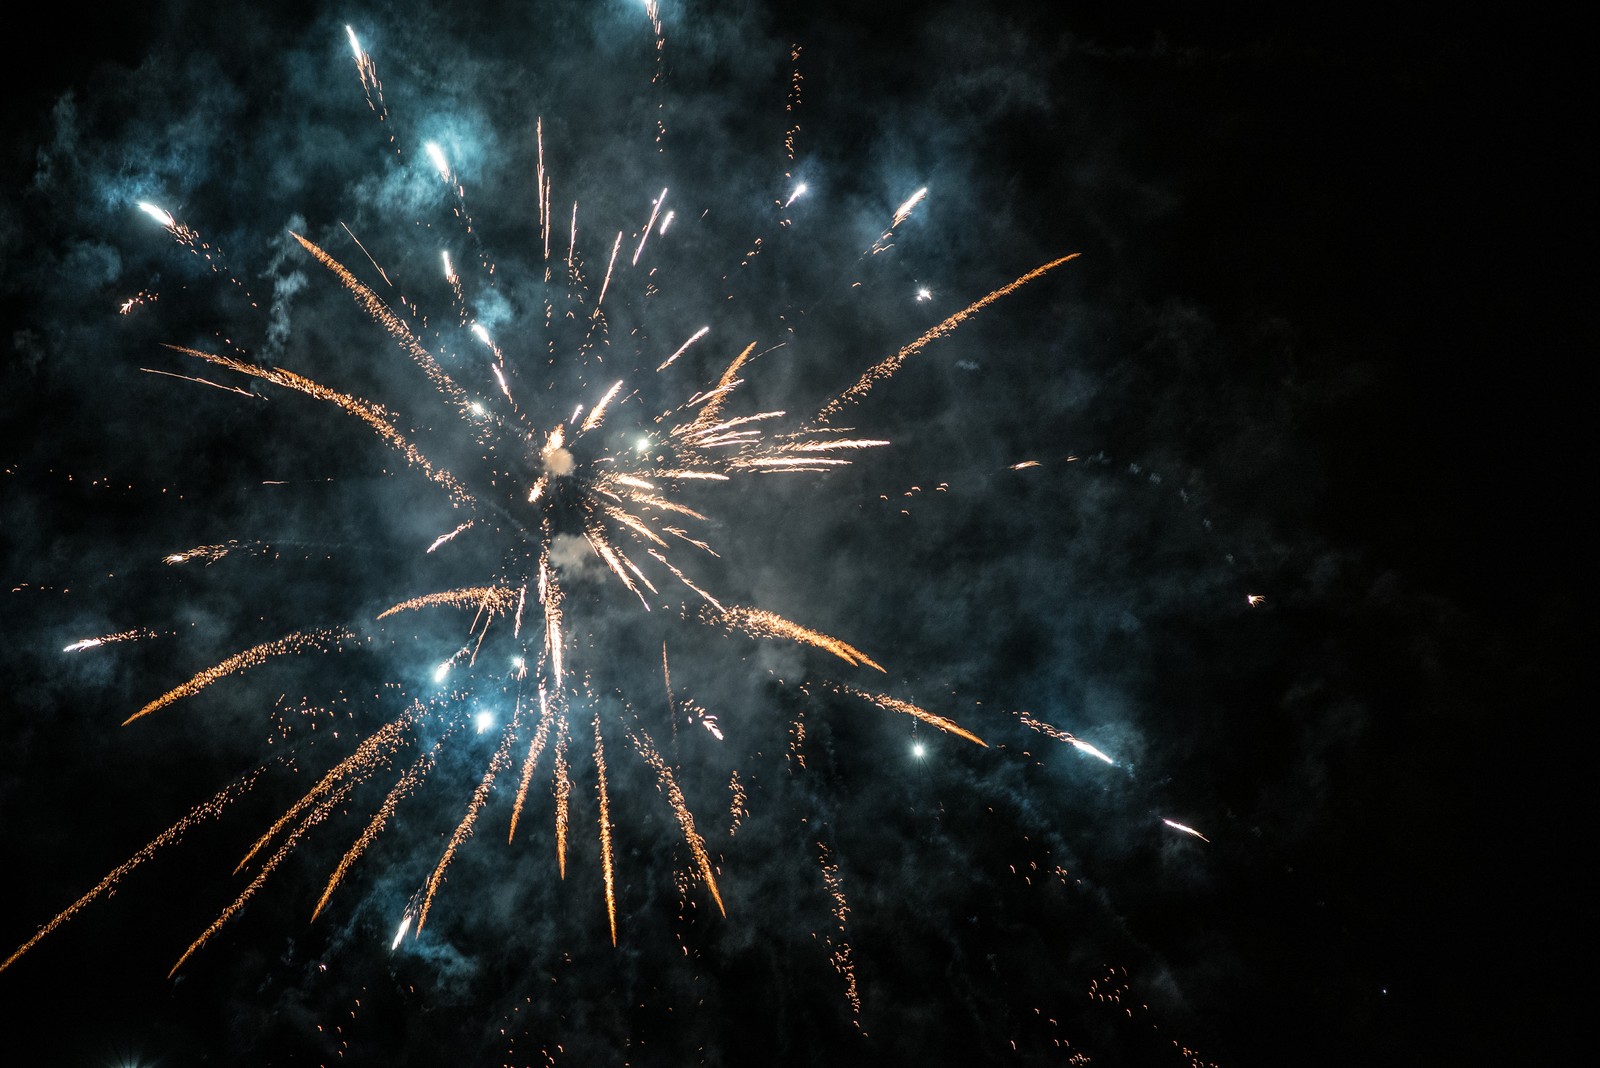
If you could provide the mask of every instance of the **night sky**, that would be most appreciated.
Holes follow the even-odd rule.
[[[229,782],[255,784],[0,971],[9,1064],[1254,1065],[1545,1063],[1562,1045],[1570,998],[1549,964],[1580,903],[1560,860],[1586,844],[1553,797],[1575,784],[1581,500],[1591,495],[1580,370],[1595,351],[1590,270],[1573,268],[1594,231],[1576,30],[1299,11],[1260,21],[1199,5],[669,3],[652,22],[632,0],[438,8],[406,3],[42,11],[35,68],[7,68],[0,337],[0,853],[5,869],[0,958]],[[548,750],[507,843],[530,716],[418,934],[390,948],[492,761],[517,699],[511,654],[537,659],[544,628],[495,620],[473,663],[436,682],[434,665],[478,641],[470,611],[439,607],[378,623],[383,608],[428,592],[521,579],[540,534],[519,519],[538,449],[486,449],[397,343],[288,232],[313,240],[381,296],[474,398],[501,403],[474,321],[502,348],[520,409],[543,432],[627,382],[579,463],[626,452],[755,342],[726,417],[783,409],[768,433],[793,432],[879,360],[1029,270],[1079,253],[918,350],[829,425],[887,442],[826,473],[750,474],[682,491],[715,558],[679,541],[667,558],[719,600],[767,609],[864,651],[883,673],[804,644],[709,627],[706,602],[620,534],[661,592],[635,598],[563,520],[551,556],[567,597],[572,796],[565,878],[558,876]],[[415,699],[435,702],[392,759],[307,832],[248,903],[169,978],[174,962],[262,870],[237,861],[325,772]],[[370,400],[479,503],[465,508],[347,412],[168,347],[223,353]],[[340,649],[271,659],[123,727],[143,705],[232,654],[296,631],[349,628]],[[432,768],[312,922],[326,880],[408,766],[439,742]],[[721,917],[654,773],[628,738],[642,727],[673,771],[716,870]],[[591,716],[605,745],[620,936],[607,933]],[[985,748],[850,693],[907,700],[984,738]],[[541,119],[554,225],[546,282],[534,126]],[[674,221],[629,262],[663,187]],[[186,245],[138,207],[152,201],[199,235]],[[365,90],[344,26],[352,26],[382,85]],[[214,563],[162,559],[203,545],[231,547]],[[1115,763],[1044,736],[1030,721],[1072,734]],[[565,268],[574,200],[581,285]],[[703,325],[711,331],[662,374],[655,368]],[[440,145],[457,180],[446,185],[422,145]],[[593,316],[616,233],[622,254]]]

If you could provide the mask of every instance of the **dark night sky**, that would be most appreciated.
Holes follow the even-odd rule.
[[[447,12],[409,3],[43,12],[46,68],[7,70],[0,425],[0,825],[6,953],[193,806],[265,760],[262,784],[0,972],[11,1050],[59,1064],[979,1064],[1224,1065],[1542,1063],[1561,1047],[1568,1005],[1549,962],[1577,907],[1557,787],[1574,783],[1581,485],[1579,369],[1596,349],[1580,255],[1594,231],[1576,28],[1294,10],[1262,21],[1203,5],[669,4],[660,61],[640,4],[541,2]],[[342,221],[431,318],[425,339],[489,401],[481,349],[457,326],[437,255],[451,248],[473,312],[505,350],[527,411],[547,426],[621,377],[640,389],[607,420],[618,441],[713,379],[747,341],[762,350],[729,414],[781,407],[798,419],[942,318],[1045,261],[1082,253],[927,347],[849,412],[849,426],[892,443],[831,474],[749,478],[692,493],[720,559],[687,558],[719,597],[767,608],[855,644],[888,668],[883,676],[784,641],[754,642],[695,625],[697,599],[667,576],[652,614],[581,553],[561,563],[586,709],[575,713],[573,838],[565,881],[556,878],[546,755],[517,842],[505,844],[508,790],[496,790],[419,937],[391,952],[388,940],[487,766],[494,742],[462,730],[322,916],[306,924],[323,882],[412,752],[307,837],[247,908],[169,979],[175,959],[248,882],[232,864],[319,772],[432,683],[431,666],[461,644],[470,617],[445,608],[385,630],[370,619],[404,597],[496,578],[521,539],[497,511],[435,555],[420,551],[463,517],[351,417],[271,386],[247,398],[141,369],[251,385],[161,346],[226,347],[379,402],[478,495],[498,502],[471,440],[392,341],[284,232],[295,228],[378,286]],[[532,130],[542,115],[561,255],[575,197],[591,301],[615,231],[638,232],[662,186],[679,217],[607,291],[607,342],[580,365],[570,330],[546,331],[538,244]],[[373,639],[354,650],[275,661],[122,728],[140,705],[229,654],[296,629],[349,624]],[[637,713],[674,767],[719,869],[725,920],[696,880],[675,823],[623,730]],[[587,706],[606,716],[622,938],[605,936]],[[826,689],[830,681],[911,699],[985,737],[987,750]],[[435,723],[507,704],[488,656]],[[214,271],[133,206],[159,202],[226,255]],[[836,863],[861,1012],[828,957],[839,935],[823,852]],[[390,119],[369,110],[342,28],[350,23],[376,64]],[[658,658],[667,641],[676,696],[716,715],[725,739],[668,714]],[[443,144],[465,188],[469,237],[420,149]],[[1023,711],[1112,753],[1114,768],[1025,729]],[[271,547],[171,569],[165,553],[232,540]],[[929,192],[881,255],[864,255],[909,193]],[[150,637],[66,655],[70,641],[134,628]],[[665,376],[654,365],[704,323],[713,332]],[[730,774],[738,768],[750,811],[731,835]]]

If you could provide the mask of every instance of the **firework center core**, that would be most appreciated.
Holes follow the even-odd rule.
[[[550,475],[559,477],[570,475],[575,468],[575,461],[572,453],[564,447],[558,446],[543,451],[542,458],[545,471]]]

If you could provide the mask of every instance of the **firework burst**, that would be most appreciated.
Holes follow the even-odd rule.
[[[601,889],[612,943],[620,937],[608,745],[630,749],[654,778],[692,860],[685,872],[722,915],[729,913],[700,824],[653,732],[635,706],[659,701],[608,683],[598,610],[624,593],[640,613],[664,615],[668,625],[817,651],[837,660],[850,679],[823,684],[837,698],[922,723],[979,747],[986,743],[973,730],[872,684],[887,671],[858,635],[836,636],[732,595],[717,540],[727,512],[767,481],[804,479],[812,492],[827,492],[827,477],[891,442],[835,423],[916,353],[985,308],[1074,258],[1060,256],[975,299],[870,368],[811,417],[747,402],[748,384],[784,338],[745,337],[713,320],[669,347],[655,342],[647,310],[681,227],[668,234],[670,186],[638,203],[638,219],[589,239],[578,199],[558,202],[559,174],[546,161],[544,120],[535,122],[536,172],[531,208],[542,258],[541,315],[533,322],[484,322],[484,309],[503,306],[497,275],[469,211],[469,193],[443,146],[433,139],[407,146],[385,101],[376,59],[347,27],[361,91],[396,155],[432,172],[439,223],[417,220],[441,242],[442,307],[431,306],[424,281],[407,296],[400,279],[342,219],[330,232],[346,251],[291,229],[292,251],[339,290],[432,389],[434,411],[407,410],[283,366],[218,331],[209,345],[167,344],[170,352],[228,378],[218,382],[169,371],[154,372],[243,394],[298,394],[354,418],[458,517],[419,553],[424,563],[472,544],[462,555],[482,569],[472,584],[414,589],[350,625],[298,629],[232,653],[152,698],[126,718],[129,725],[276,659],[449,642],[425,692],[411,692],[400,711],[362,732],[254,842],[235,870],[254,872],[246,886],[178,958],[174,972],[250,901],[299,844],[371,790],[381,798],[330,874],[311,915],[322,914],[345,878],[452,751],[490,730],[498,736],[431,868],[404,911],[396,938],[421,937],[455,860],[497,790],[514,797],[506,834],[514,840],[542,767],[551,778],[556,869],[565,878],[578,748],[586,743],[593,772]],[[191,811],[0,962],[2,970],[191,826],[218,814],[271,766],[265,764]],[[217,274],[229,274],[223,254],[199,230],[156,203],[135,206]],[[655,732],[697,720],[720,742],[717,715],[671,693],[668,637],[661,645],[667,710]],[[838,867],[820,843],[840,926],[829,944],[859,1013]],[[923,187],[904,200],[864,257],[888,251],[895,232],[930,194]],[[242,543],[235,540],[168,553],[166,564],[217,563]],[[138,628],[69,644],[68,653],[155,634]],[[773,202],[784,212],[808,189],[802,181]],[[439,614],[452,619],[421,634],[410,620]],[[708,380],[694,380],[691,364],[720,358]],[[427,568],[406,567],[396,578],[424,585]],[[637,324],[624,340],[613,320],[619,311]],[[512,709],[502,720],[477,709],[491,701]],[[765,250],[757,236],[741,265]],[[784,139],[792,160],[795,130]]]

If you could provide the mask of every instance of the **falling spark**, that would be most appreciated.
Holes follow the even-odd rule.
[[[685,342],[657,368],[658,372],[663,371],[680,357],[693,344],[708,333],[710,329],[709,325],[702,327]]]
[[[667,188],[663,188],[660,195],[653,204],[650,218],[641,234],[639,242],[632,259],[632,265],[637,266],[647,239],[654,227],[658,212],[667,195]]]
[[[194,694],[230,674],[259,666],[272,657],[295,654],[309,650],[323,650],[355,638],[354,632],[342,628],[319,631],[310,631],[293,634],[261,644],[236,654],[201,672],[179,686],[149,702],[124,721],[123,726]]]
[[[890,225],[891,230],[899,225],[907,219],[915,208],[926,197],[928,190],[924,187],[918,190],[909,197],[897,208]]]
[[[1205,842],[1209,843],[1209,839],[1198,831],[1187,825],[1163,818],[1162,822],[1171,828],[1199,839]]]
[[[1247,597],[1247,604],[1251,607],[1256,607],[1264,603],[1266,599],[1264,595],[1254,594],[1249,594]]]

